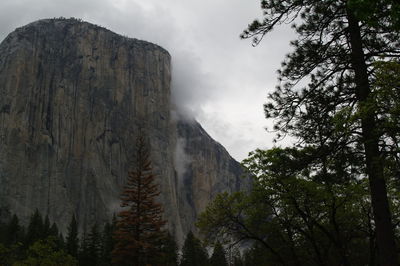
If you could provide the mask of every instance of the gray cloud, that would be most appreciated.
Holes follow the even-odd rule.
[[[186,141],[182,138],[178,138],[176,144],[174,151],[174,163],[175,169],[177,173],[179,187],[183,185],[183,179],[187,170],[188,165],[190,164],[191,160],[190,156],[185,152]]]
[[[274,89],[276,81],[276,71],[283,56],[288,50],[288,41],[293,34],[287,29],[273,32],[259,47],[253,48],[250,41],[239,41],[239,34],[253,18],[261,15],[258,1],[236,0],[166,0],[162,1],[152,0],[34,0],[1,0],[0,5],[0,40],[17,27],[41,18],[64,17],[76,17],[97,24],[124,35],[157,43],[167,49],[172,55],[173,72],[172,83],[173,101],[178,110],[197,119],[212,136],[226,147],[229,152],[237,159],[242,160],[252,148],[272,146],[271,135],[266,134],[264,128],[271,124],[263,119],[262,107],[266,96],[267,88]]]

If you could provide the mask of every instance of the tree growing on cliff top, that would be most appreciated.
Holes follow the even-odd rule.
[[[374,63],[379,60],[387,61],[392,58],[400,57],[400,32],[396,28],[396,15],[392,16],[393,20],[385,20],[382,12],[376,13],[381,20],[377,24],[373,18],[375,14],[357,10],[361,6],[353,2],[373,3],[370,1],[329,0],[325,1],[315,0],[300,1],[296,0],[264,0],[260,2],[264,13],[264,21],[254,21],[243,34],[243,38],[254,38],[255,44],[259,43],[265,35],[281,24],[291,24],[298,35],[298,39],[292,42],[294,50],[283,63],[279,79],[282,83],[269,97],[269,101],[265,106],[266,116],[277,121],[276,128],[282,135],[289,134],[297,137],[304,146],[318,146],[321,154],[330,154],[334,156],[346,156],[358,153],[363,161],[360,176],[368,177],[370,186],[371,200],[374,216],[381,265],[398,265],[397,251],[388,199],[384,166],[387,156],[400,157],[397,149],[395,153],[389,153],[397,144],[387,140],[392,138],[384,126],[389,115],[376,108],[376,96],[381,93],[380,88],[371,87],[376,77]],[[308,86],[300,87],[300,81],[305,78],[309,80]],[[390,14],[397,6],[389,4]],[[359,22],[365,14],[366,23]],[[392,1],[379,1],[386,4]],[[347,171],[345,165],[342,170]]]
[[[157,203],[156,200],[160,193],[159,187],[155,182],[155,176],[152,170],[148,147],[143,137],[139,137],[137,141],[136,148],[135,169],[129,172],[127,182],[121,196],[121,207],[124,209],[118,214],[118,218],[114,235],[115,245],[112,254],[112,258],[113,264],[120,265],[143,265],[150,264],[161,255],[162,241],[165,236],[163,228],[166,222],[162,218],[163,210],[161,204]]]

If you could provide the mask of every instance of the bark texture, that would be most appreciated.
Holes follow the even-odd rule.
[[[361,119],[361,123],[363,142],[365,149],[366,172],[368,176],[370,186],[372,207],[376,226],[377,244],[379,248],[379,259],[381,265],[398,265],[398,261],[394,233],[393,228],[387,195],[386,183],[384,177],[383,163],[380,156],[379,145],[379,137],[376,130],[377,124],[375,118],[375,114],[373,109],[368,107],[371,94],[371,90],[369,84],[367,66],[365,62],[360,31],[359,23],[350,11],[348,12],[349,32],[350,42],[352,50],[351,55],[351,61],[354,69],[356,88],[356,97],[360,107],[362,115]]]

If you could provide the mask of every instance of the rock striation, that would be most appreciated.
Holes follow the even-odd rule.
[[[164,205],[168,225],[180,242],[188,231],[193,228],[197,216],[215,194],[222,191],[243,189],[247,184],[241,181],[242,169],[220,144],[214,141],[197,122],[178,119],[171,110],[170,95],[171,64],[169,52],[154,44],[121,36],[101,27],[74,19],[46,19],[29,24],[10,33],[0,45],[0,202],[26,221],[35,208],[57,223],[64,232],[72,214],[76,215],[82,232],[94,223],[103,224],[119,209],[119,195],[133,162],[135,142],[140,130],[146,133],[150,141],[152,161],[162,192],[160,199]]]

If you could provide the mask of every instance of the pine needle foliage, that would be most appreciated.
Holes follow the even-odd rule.
[[[128,173],[128,179],[124,189],[121,195],[121,203],[122,211],[118,213],[118,217],[116,225],[116,230],[114,234],[115,246],[112,255],[113,264],[118,265],[144,265],[151,264],[161,254],[162,239],[166,236],[163,227],[166,223],[162,217],[163,211],[162,204],[155,202],[160,193],[159,185],[155,181],[155,177],[151,164],[149,149],[143,136],[137,139],[136,150],[135,168]]]

